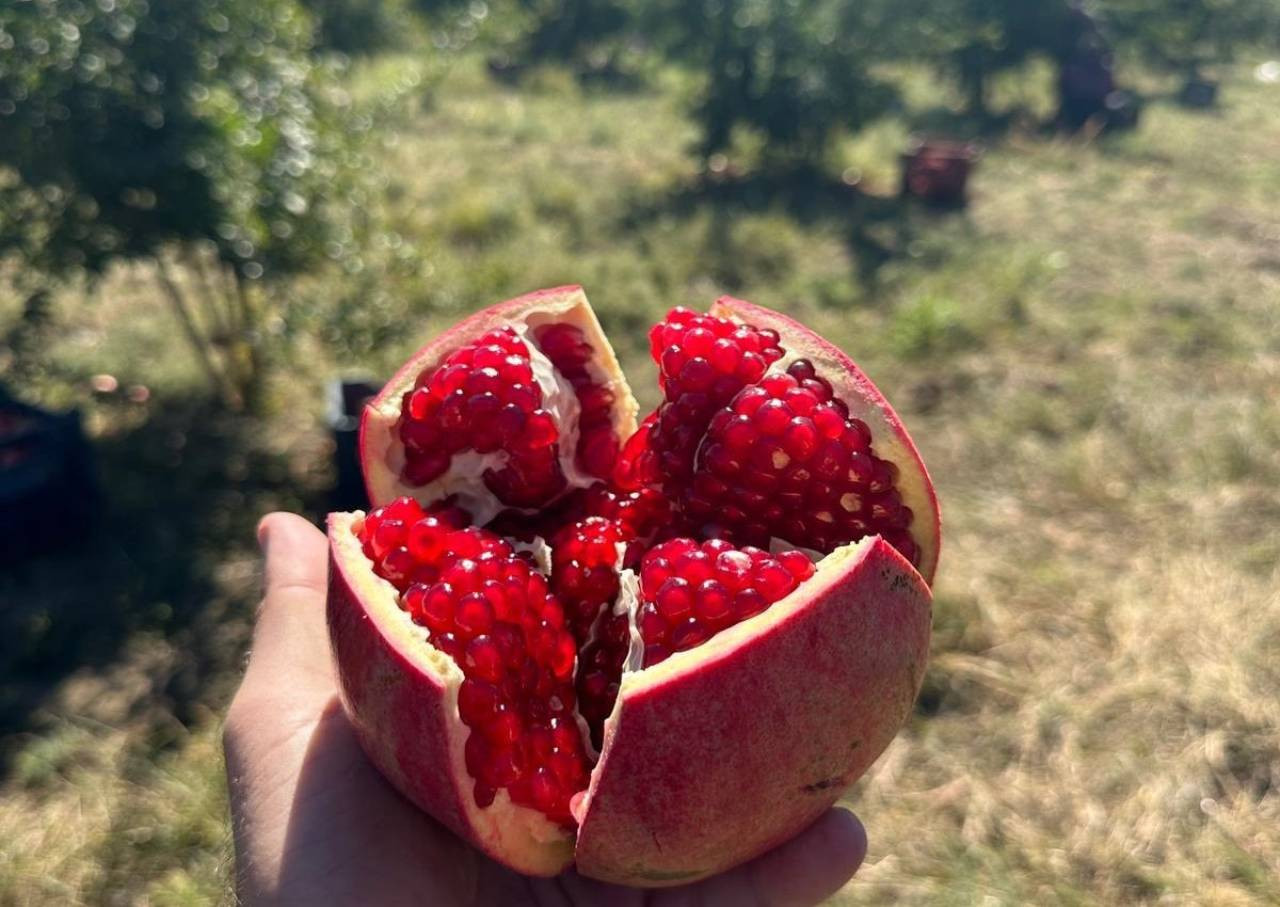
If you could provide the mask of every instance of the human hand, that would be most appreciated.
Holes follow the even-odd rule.
[[[237,891],[243,905],[369,905],[373,907],[481,905],[725,905],[729,907],[817,904],[852,877],[866,853],[866,834],[856,816],[842,809],[832,809],[792,841],[730,872],[684,887],[655,890],[628,889],[587,879],[570,870],[554,879],[525,878],[488,859],[401,797],[367,760],[339,703],[325,619],[327,544],[324,535],[299,516],[272,513],[260,522],[258,534],[265,556],[265,588],[245,677],[228,711],[224,738],[237,866]]]

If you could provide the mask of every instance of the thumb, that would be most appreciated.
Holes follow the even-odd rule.
[[[265,694],[288,692],[297,695],[331,696],[334,690],[334,677],[325,617],[325,605],[328,571],[328,547],[324,534],[302,517],[287,513],[272,513],[263,518],[258,525],[258,538],[264,554],[264,595],[258,613],[244,685]]]

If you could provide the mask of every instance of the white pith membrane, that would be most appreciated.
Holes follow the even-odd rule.
[[[529,352],[530,366],[543,397],[541,407],[549,413],[562,432],[557,442],[560,465],[566,481],[565,495],[598,482],[599,478],[582,471],[577,464],[580,405],[575,391],[536,344],[537,328],[565,323],[578,328],[594,352],[586,367],[593,382],[614,392],[613,429],[621,444],[634,429],[635,404],[617,376],[621,373],[580,290],[559,303],[549,302],[510,319],[505,325],[513,328]],[[423,372],[438,368],[453,351],[480,338],[483,331],[441,352],[434,360],[403,371],[369,408],[365,429],[376,440],[386,443],[381,456],[394,480],[386,486],[387,501],[405,495],[426,503],[454,496],[456,503],[470,514],[475,525],[485,525],[504,510],[521,510],[502,503],[482,481],[487,469],[502,470],[510,456],[503,450],[482,454],[470,449],[455,453],[445,474],[422,486],[406,484],[401,478],[406,456],[396,428],[401,415],[402,398]]]
[[[400,595],[392,584],[376,575],[358,537],[364,512],[331,515],[334,555],[364,611],[383,637],[410,663],[444,691],[446,710],[450,714],[448,748],[452,778],[465,780],[457,796],[477,837],[498,852],[525,855],[527,865],[561,867],[571,862],[576,832],[551,821],[539,810],[514,804],[505,789],[499,789],[490,807],[476,806],[465,760],[464,743],[471,732],[461,719],[457,703],[458,689],[465,675],[452,657],[432,645],[426,628],[417,624],[400,605]],[[586,789],[573,796],[570,809],[579,826],[584,821],[613,737],[624,718],[624,704],[631,695],[676,679],[720,658],[727,658],[806,606],[867,554],[877,537],[871,536],[839,548],[819,560],[814,575],[760,613],[724,629],[692,649],[676,652],[656,665],[642,668],[643,644],[635,621],[640,602],[638,574],[627,568],[619,571],[621,590],[611,609],[613,614],[627,613],[632,645],[622,671],[619,694],[609,717],[604,722],[603,744]],[[538,539],[531,546],[540,571],[549,576],[549,548]],[[575,706],[575,712],[588,752],[595,756],[585,725]]]

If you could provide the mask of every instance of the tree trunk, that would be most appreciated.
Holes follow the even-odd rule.
[[[213,329],[221,340],[228,343],[235,337],[234,311],[230,300],[225,292],[221,292],[214,284],[206,264],[205,257],[196,250],[188,246],[182,252],[186,269],[195,276],[200,286],[202,301]]]
[[[234,407],[240,406],[239,396],[233,384],[219,368],[210,350],[209,342],[201,333],[189,309],[185,298],[173,278],[163,258],[155,256],[158,280],[199,362],[209,381],[211,389],[225,401]]]
[[[239,305],[240,319],[243,326],[242,334],[246,352],[246,372],[241,387],[246,408],[252,412],[260,412],[263,404],[263,384],[265,377],[262,332],[258,309],[252,297],[249,284],[237,268],[232,270]]]

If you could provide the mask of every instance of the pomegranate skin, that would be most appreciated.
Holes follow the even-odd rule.
[[[876,536],[845,549],[841,564],[828,564],[790,597],[698,649],[672,656],[667,662],[626,678],[606,735],[601,760],[582,806],[575,859],[582,875],[627,885],[654,887],[687,883],[747,861],[795,835],[830,807],[876,760],[908,717],[923,678],[930,640],[931,594],[922,577],[896,550]]]
[[[331,514],[328,523],[331,552],[327,619],[343,707],[367,756],[400,793],[460,837],[516,871],[530,876],[553,876],[572,861],[573,836],[532,811],[514,806],[505,796],[488,809],[480,810],[475,804],[462,752],[467,730],[458,718],[457,689],[463,675],[447,657],[430,651],[431,647],[400,611],[389,583],[353,568],[363,557],[352,529],[352,514]]]
[[[922,678],[928,651],[931,614],[929,583],[936,569],[940,530],[936,496],[917,451],[890,405],[849,358],[805,327],[776,312],[725,297],[711,311],[778,331],[789,356],[810,358],[875,435],[877,450],[899,465],[902,497],[916,515],[912,536],[919,542],[919,571],[877,535],[840,548],[822,561],[816,575],[769,609],[643,671],[625,674],[589,787],[573,805],[577,831],[561,827],[534,810],[514,806],[503,791],[489,808],[477,808],[463,753],[467,732],[456,706],[462,671],[400,608],[393,587],[375,576],[354,532],[361,514],[330,515],[331,569],[328,620],[343,705],[370,760],[406,798],[491,857],[525,875],[553,876],[575,861],[584,876],[641,887],[674,886],[722,871],[785,841],[815,819],[869,768],[908,717]],[[579,287],[564,287],[532,293],[481,311],[437,337],[413,356],[366,409],[362,422],[361,457],[371,499],[376,506],[414,490],[400,482],[392,433],[401,397],[424,369],[434,367],[449,351],[513,320],[533,325],[562,318],[576,324],[599,354],[593,362],[618,396],[612,427],[621,440],[635,428],[635,403]]]

